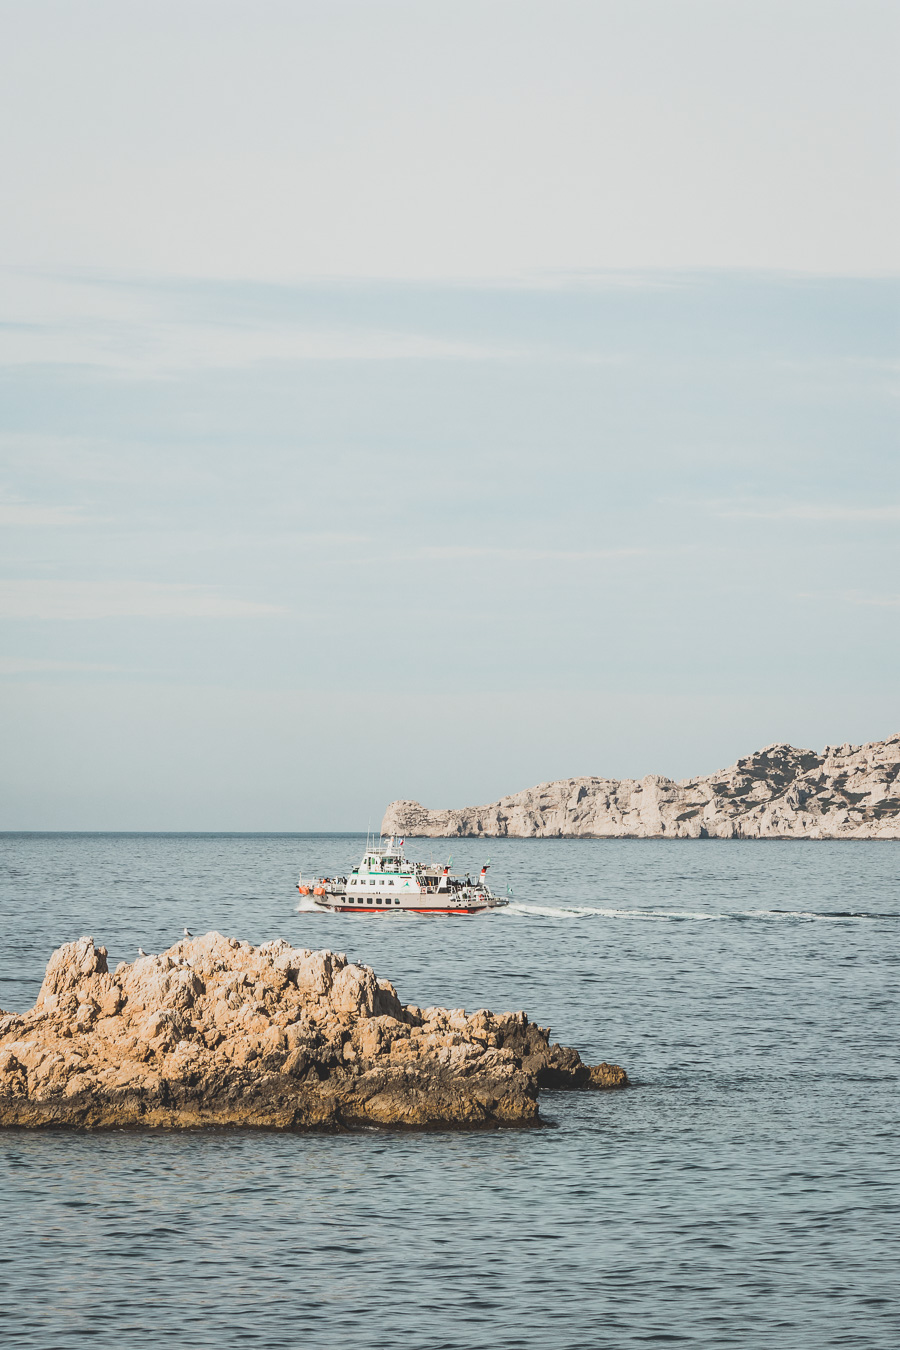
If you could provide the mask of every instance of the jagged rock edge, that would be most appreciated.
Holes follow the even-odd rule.
[[[0,1013],[0,1125],[92,1128],[252,1126],[258,1128],[332,1130],[370,1126],[425,1129],[493,1128],[541,1124],[536,1100],[542,1086],[609,1089],[627,1086],[627,1074],[617,1066],[586,1066],[573,1048],[550,1044],[549,1033],[522,1014],[402,1005],[392,985],[340,953],[294,948],[282,940],[257,946],[215,933],[174,944],[168,951],[108,970],[106,950],[87,936],[53,953],[34,1008],[23,1014]]]
[[[416,801],[391,802],[382,822],[382,834],[421,837],[803,839],[900,839],[900,737],[899,733],[883,741],[826,748],[821,754],[778,742],[715,774],[676,782],[657,774],[635,779],[572,778],[543,783],[484,806],[432,811]]]

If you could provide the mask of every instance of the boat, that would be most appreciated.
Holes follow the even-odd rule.
[[[346,876],[304,878],[301,872],[297,885],[300,896],[310,896],[317,906],[334,912],[360,914],[381,914],[409,912],[440,915],[469,915],[508,905],[509,899],[495,895],[485,879],[490,862],[485,863],[477,879],[450,873],[451,858],[445,866],[411,861],[404,853],[404,839],[391,836],[386,843],[382,837],[378,845],[367,841],[366,851],[358,867]]]

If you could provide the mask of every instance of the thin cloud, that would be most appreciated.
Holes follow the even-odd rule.
[[[900,594],[882,594],[849,589],[837,591],[805,591],[796,593],[798,599],[806,600],[836,602],[858,606],[885,608],[893,608],[900,607]]]
[[[900,607],[900,595],[888,595],[868,594],[860,592],[845,593],[845,597],[851,604],[888,608]]]
[[[0,657],[0,675],[9,675],[39,673],[72,672],[90,672],[121,673],[122,667],[110,664],[50,660],[33,658],[12,658]]]
[[[876,506],[856,506],[828,503],[798,503],[776,506],[734,504],[725,502],[702,503],[718,517],[729,519],[733,518],[823,522],[871,522],[900,520],[900,504],[888,504]]]
[[[77,508],[71,507],[46,505],[18,500],[0,501],[0,526],[9,527],[60,527],[75,526],[90,523],[89,518],[82,515]]]
[[[235,618],[285,613],[282,606],[242,600],[224,595],[215,587],[189,584],[128,581],[99,582],[21,579],[0,581],[0,618],[13,619],[78,620],[133,617],[144,618]]]
[[[38,329],[25,333],[0,332],[0,366],[48,364],[98,368],[124,375],[164,376],[185,370],[237,368],[264,363],[429,360],[508,360],[524,354],[515,349],[472,342],[445,340],[418,333],[354,329],[307,330],[290,326],[259,328],[236,325],[208,326],[188,323],[157,323],[143,326],[140,331],[117,325],[102,330],[93,325]]]
[[[626,354],[551,347],[545,344],[511,344],[449,339],[414,331],[394,331],[365,328],[311,329],[289,326],[250,327],[242,324],[209,326],[189,323],[149,323],[133,330],[125,325],[36,327],[29,332],[0,331],[0,368],[50,364],[100,370],[112,375],[164,379],[177,373],[213,369],[239,369],[263,364],[429,361],[513,363],[534,361],[595,366],[623,366],[629,359]]]
[[[538,561],[551,560],[574,561],[607,560],[646,554],[647,550],[642,548],[632,548],[593,550],[532,549],[471,546],[435,546],[417,550],[415,556],[437,559],[474,558],[490,557],[510,561]]]
[[[125,378],[165,379],[181,373],[214,369],[239,369],[265,364],[427,361],[514,363],[534,361],[595,366],[621,366],[630,359],[625,353],[523,338],[486,340],[482,330],[459,336],[425,331],[413,320],[408,327],[395,328],[364,321],[335,323],[251,317],[239,312],[213,321],[184,312],[184,297],[177,288],[148,287],[136,281],[42,277],[0,268],[4,305],[15,321],[0,324],[0,367],[47,365],[76,367]],[[636,280],[606,278],[587,284],[635,286]]]

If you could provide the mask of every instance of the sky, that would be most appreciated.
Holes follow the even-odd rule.
[[[704,0],[254,3],[0,3],[0,549],[0,829],[349,830],[376,826],[395,797],[441,807],[480,803],[554,777],[706,774],[773,740],[809,746],[877,739],[900,730],[900,548],[897,6],[868,0]]]

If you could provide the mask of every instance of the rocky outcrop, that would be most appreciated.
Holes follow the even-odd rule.
[[[576,778],[544,783],[486,806],[432,811],[413,801],[397,801],[388,806],[381,833],[438,837],[631,837],[869,839],[900,839],[900,734],[881,742],[825,748],[822,754],[775,743],[718,773],[677,782],[651,774],[640,780]]]
[[[573,1049],[551,1044],[548,1031],[530,1022],[523,1012],[498,1014],[402,1005],[392,985],[339,953],[294,948],[280,939],[258,947],[212,932],[108,972],[105,949],[86,936],[52,955],[35,1007],[25,1014],[0,1013],[0,1124],[9,1126],[176,1127],[239,1125],[284,1128],[336,1128],[362,1125],[483,1127],[537,1123],[540,1087],[616,1088],[628,1082],[618,1065],[587,1066]]]

